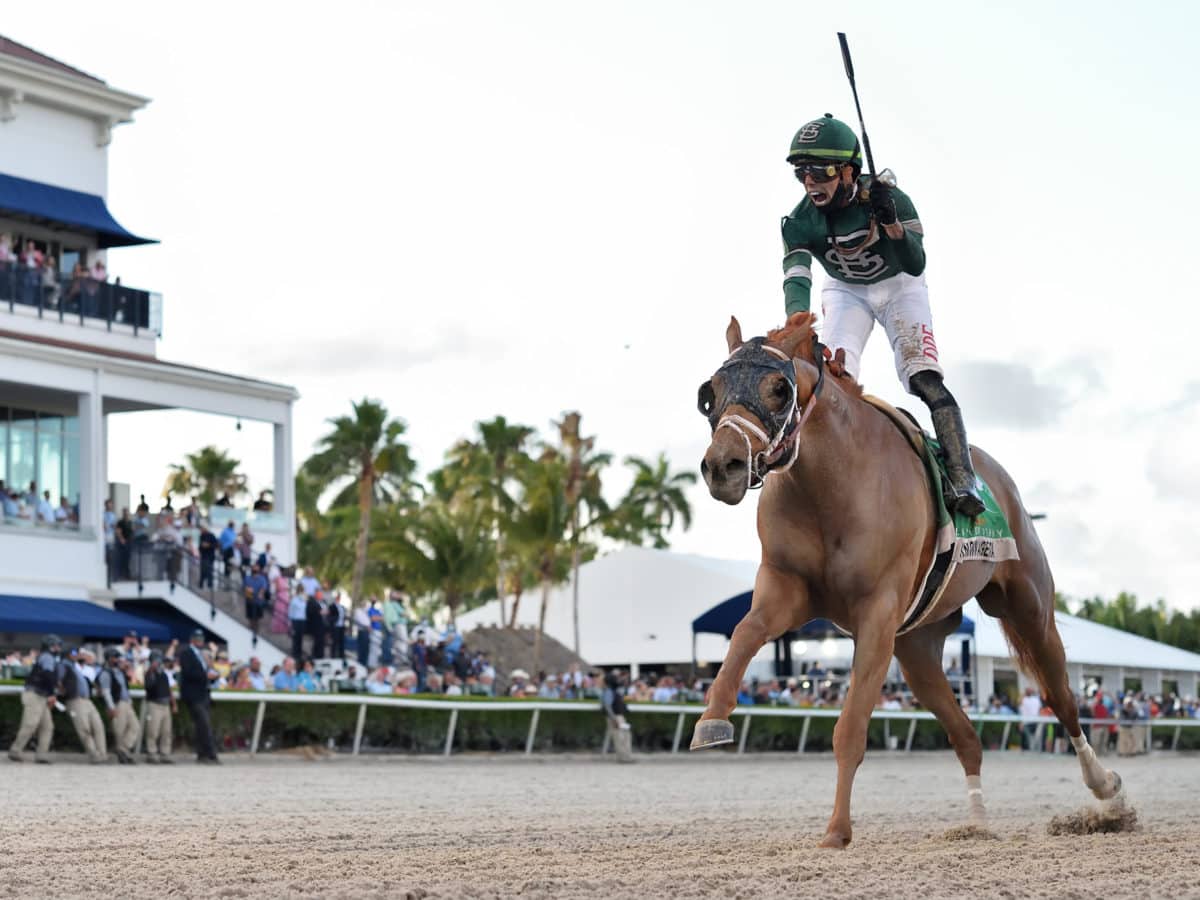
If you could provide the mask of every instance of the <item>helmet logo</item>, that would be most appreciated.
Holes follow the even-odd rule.
[[[796,137],[797,143],[811,143],[817,140],[820,135],[822,124],[821,122],[811,122],[804,125],[799,131]]]

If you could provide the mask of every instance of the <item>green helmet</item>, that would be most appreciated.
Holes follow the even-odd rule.
[[[803,159],[828,160],[832,162],[847,163],[861,169],[862,159],[860,144],[856,134],[849,126],[827,113],[822,117],[808,122],[799,129],[792,140],[787,160],[792,165]]]

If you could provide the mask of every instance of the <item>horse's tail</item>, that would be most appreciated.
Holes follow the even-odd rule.
[[[1029,643],[1017,630],[1013,623],[1004,617],[999,621],[1009,647],[1016,659],[1021,670],[1026,674],[1036,679],[1044,696],[1047,692],[1046,680],[1035,655]]]

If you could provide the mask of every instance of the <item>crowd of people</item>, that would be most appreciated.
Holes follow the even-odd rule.
[[[6,485],[4,480],[0,478],[0,521],[12,524],[30,524],[44,527],[67,528],[78,528],[79,511],[77,502],[73,503],[67,496],[60,496],[56,503],[49,489],[39,492],[36,481],[30,481],[27,491]]]
[[[16,239],[9,233],[0,233],[0,301],[9,302],[88,317],[110,319],[119,323],[135,323],[143,327],[147,326],[145,304],[146,292],[122,287],[119,277],[110,282],[104,259],[98,253],[92,253],[90,261],[81,253],[76,256],[69,273],[60,270],[60,262],[50,246],[42,242]]]

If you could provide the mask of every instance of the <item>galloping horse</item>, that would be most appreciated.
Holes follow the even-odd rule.
[[[960,562],[929,619],[898,636],[913,597],[933,559],[936,512],[926,470],[897,425],[864,399],[861,388],[835,364],[829,366],[813,332],[814,315],[801,312],[766,337],[744,341],[736,318],[725,331],[730,358],[700,389],[699,404],[714,432],[701,466],[712,497],[737,505],[751,486],[763,485],[756,521],[762,552],[750,610],[736,628],[692,740],[693,751],[731,742],[737,691],[749,662],[765,643],[817,617],[828,618],[853,637],[855,647],[849,688],[832,737],[838,772],[834,810],[820,846],[843,849],[851,840],[850,799],[853,779],[865,753],[868,724],[894,654],[914,695],[943,725],[966,775],[969,823],[986,825],[981,779],[982,745],[941,670],[944,640],[961,623],[961,606],[974,595],[986,613],[998,619],[1023,669],[1035,676],[1076,749],[1085,785],[1100,799],[1114,798],[1122,783],[1117,774],[1102,767],[1081,733],[1076,703],[1067,678],[1064,650],[1054,621],[1054,586],[1047,559],[1012,479],[997,462],[978,448],[970,448],[977,473],[988,483],[1015,536],[1019,560]]]

